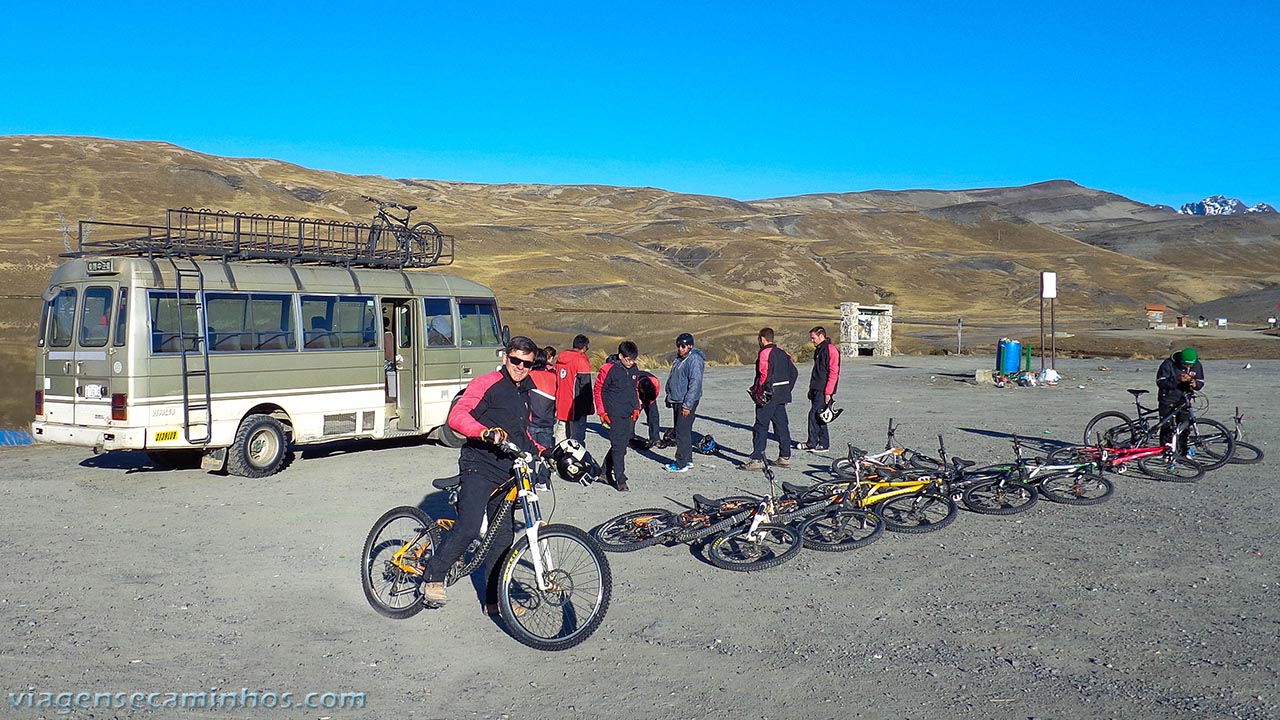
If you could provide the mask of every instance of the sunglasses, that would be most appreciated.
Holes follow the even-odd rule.
[[[531,359],[528,360],[522,359],[516,356],[508,354],[507,357],[507,361],[514,366],[524,367],[530,369],[534,368],[535,361]]]

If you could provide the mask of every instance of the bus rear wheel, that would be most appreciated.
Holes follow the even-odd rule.
[[[283,425],[273,417],[261,414],[248,415],[239,426],[234,440],[228,451],[226,467],[229,473],[247,478],[262,478],[275,474],[283,467],[288,447],[288,440]]]

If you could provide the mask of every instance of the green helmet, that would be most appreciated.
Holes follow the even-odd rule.
[[[1176,361],[1183,365],[1188,366],[1195,364],[1198,360],[1198,352],[1193,348],[1186,348],[1176,353],[1175,357]]]

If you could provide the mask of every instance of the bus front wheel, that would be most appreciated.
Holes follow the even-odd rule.
[[[282,424],[270,415],[256,414],[245,417],[237,431],[234,442],[228,450],[227,462],[226,466],[229,473],[247,478],[262,478],[275,474],[283,467],[288,447],[288,439]]]

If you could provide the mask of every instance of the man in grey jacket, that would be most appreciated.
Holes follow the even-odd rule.
[[[676,340],[677,356],[673,362],[666,386],[666,404],[673,409],[673,424],[677,448],[674,462],[666,466],[666,471],[678,473],[686,472],[692,468],[692,428],[696,415],[697,406],[701,398],[705,359],[700,350],[694,347],[694,337],[688,332],[679,334]]]

